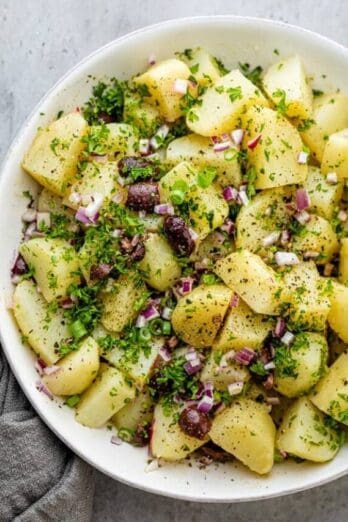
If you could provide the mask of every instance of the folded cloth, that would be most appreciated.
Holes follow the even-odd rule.
[[[94,488],[93,469],[65,447],[43,423],[33,410],[21,391],[0,348],[0,521],[5,522],[14,520],[22,522],[63,522],[83,522],[91,520]]]

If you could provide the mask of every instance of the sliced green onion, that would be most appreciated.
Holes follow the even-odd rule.
[[[88,333],[84,325],[80,320],[76,320],[76,321],[69,325],[70,334],[71,333],[75,340],[78,340],[85,336]]]
[[[171,331],[171,325],[170,321],[163,321],[162,326],[162,333],[165,335],[170,335]]]
[[[238,156],[238,151],[234,149],[228,149],[228,150],[224,152],[224,159],[228,161],[231,161],[237,158]]]
[[[65,400],[65,404],[71,408],[75,407],[79,402],[80,400],[80,396],[78,395],[72,395]]]
[[[159,318],[156,318],[151,321],[150,320],[149,327],[150,331],[152,334],[157,336],[162,334],[162,326],[164,321],[163,320]]]
[[[184,202],[185,198],[185,193],[181,190],[175,190],[171,191],[170,197],[173,204],[178,205],[182,204]]]
[[[131,442],[133,438],[134,434],[132,430],[125,428],[120,428],[118,431],[118,437],[122,440],[126,442]]]
[[[148,327],[142,327],[144,328],[140,328],[138,332],[138,337],[139,341],[149,341],[151,338],[151,333]]]
[[[198,172],[197,179],[197,183],[200,188],[206,188],[210,186],[216,177],[217,176],[217,172],[216,168],[212,167],[206,167],[206,168]]]
[[[215,274],[211,273],[205,273],[207,274],[203,274],[201,279],[204,284],[210,285],[214,284],[217,280]]]

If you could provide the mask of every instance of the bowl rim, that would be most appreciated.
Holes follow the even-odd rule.
[[[52,85],[38,101],[20,126],[11,142],[0,166],[0,192],[6,179],[2,174],[16,147],[21,141],[27,127],[38,112],[40,108],[57,90],[62,88],[67,80],[81,69],[86,64],[94,58],[104,53],[108,48],[144,33],[150,32],[161,28],[172,27],[186,23],[197,24],[209,22],[229,21],[233,23],[258,24],[268,27],[278,27],[290,32],[303,34],[319,42],[325,43],[346,55],[348,60],[348,48],[333,40],[314,31],[281,21],[268,19],[268,18],[226,14],[228,15],[212,15],[192,16],[168,19],[160,22],[144,26],[120,36],[103,45],[90,53],[76,63]],[[304,491],[326,484],[348,475],[348,462],[346,470],[331,474],[324,478],[319,478],[304,486],[293,486],[285,491],[279,492],[261,493],[247,498],[243,497],[223,498],[196,497],[173,492],[161,491],[157,485],[143,485],[123,477],[116,476],[106,470],[87,455],[76,445],[59,432],[46,417],[45,413],[35,404],[34,397],[26,390],[19,370],[12,361],[0,327],[0,339],[2,350],[13,373],[21,389],[36,413],[50,430],[74,453],[91,466],[111,478],[129,486],[145,492],[181,500],[200,503],[228,503],[251,502],[285,496]]]

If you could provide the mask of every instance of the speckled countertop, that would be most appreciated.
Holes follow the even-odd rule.
[[[2,159],[10,142],[28,114],[44,93],[65,72],[87,54],[111,40],[136,28],[167,19],[191,15],[230,14],[244,15],[276,19],[299,25],[321,33],[348,46],[348,1],[343,0],[245,0],[238,2],[231,0],[72,0],[0,0],[0,112],[1,116],[0,135],[0,159]],[[255,503],[232,505],[197,504],[163,498],[129,488],[97,472],[93,522],[100,522],[163,522],[169,520],[173,522],[228,522],[265,522],[346,522],[348,518],[348,477],[317,489],[291,496]]]

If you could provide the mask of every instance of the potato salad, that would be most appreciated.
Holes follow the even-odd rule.
[[[61,110],[48,126],[40,128],[23,159],[22,167],[37,183],[40,190],[23,194],[29,201],[23,216],[23,238],[11,273],[14,286],[13,313],[25,343],[36,353],[37,389],[51,399],[56,396],[75,412],[76,421],[89,429],[110,427],[112,443],[148,446],[153,465],[184,459],[194,452],[202,464],[236,459],[258,475],[271,472],[273,465],[292,459],[321,463],[333,459],[344,443],[348,421],[348,97],[338,90],[326,93],[314,88],[299,56],[278,57],[268,69],[238,62],[230,69],[202,48],[188,49],[160,62],[152,55],[145,71],[125,81],[114,78],[91,81],[91,98],[73,110]]]

